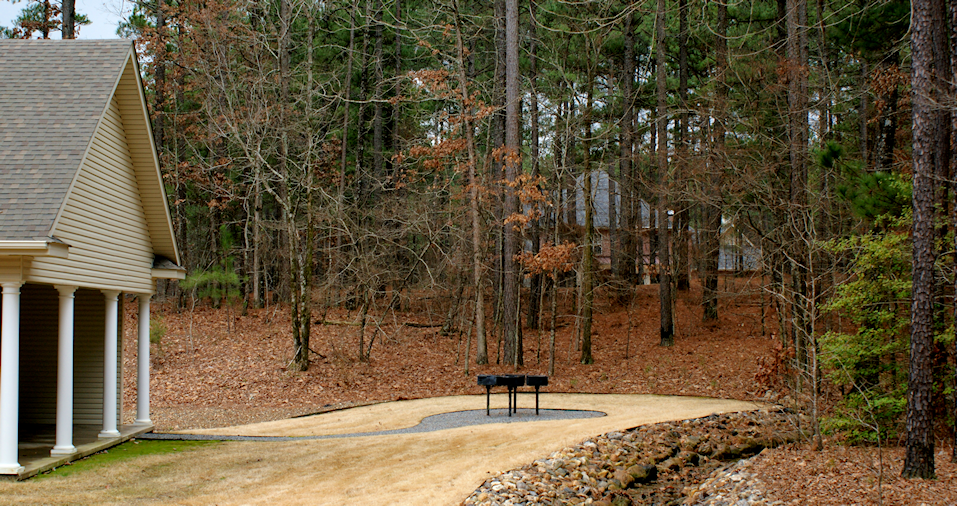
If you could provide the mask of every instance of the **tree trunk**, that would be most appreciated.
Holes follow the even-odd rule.
[[[314,242],[314,232],[316,228],[313,222],[313,191],[314,183],[313,176],[314,138],[309,131],[307,143],[306,154],[301,174],[304,179],[306,207],[305,220],[305,240],[298,245],[299,259],[299,271],[300,303],[299,320],[300,334],[305,353],[305,364],[308,368],[310,348],[312,295],[313,278]],[[307,81],[306,86],[308,103],[306,109],[310,118],[314,113],[312,108],[315,103],[316,88],[314,84],[315,21],[313,11],[307,9]]]
[[[304,371],[309,368],[309,342],[308,287],[308,280],[297,222],[298,214],[295,208],[293,178],[289,152],[289,121],[287,109],[290,103],[290,84],[291,78],[290,51],[292,12],[289,0],[280,0],[279,39],[278,49],[279,67],[280,100],[279,109],[280,147],[279,172],[283,178],[281,195],[285,225],[289,261],[291,313],[294,355],[291,364],[293,370]]]
[[[678,180],[683,183],[688,176],[689,134],[688,80],[689,76],[688,63],[688,4],[688,0],[679,0],[679,35],[678,39],[679,53],[679,101],[680,105],[678,141],[677,146],[677,171],[679,175]],[[678,198],[676,207],[674,224],[675,232],[675,254],[676,258],[675,279],[675,288],[680,291],[690,289],[689,272],[690,268],[689,251],[689,212],[684,198]]]
[[[466,138],[469,163],[470,207],[472,231],[472,238],[473,288],[475,292],[475,323],[477,347],[476,364],[483,365],[488,363],[487,346],[485,326],[485,312],[483,274],[483,264],[482,259],[484,249],[480,214],[479,181],[477,175],[477,162],[476,157],[471,103],[469,99],[468,81],[465,68],[465,53],[458,2],[454,1],[453,5],[456,27],[456,45],[459,67],[459,83],[463,104],[463,121]]]
[[[163,160],[164,142],[164,116],[166,93],[166,36],[165,1],[157,0],[155,12],[155,18],[157,38],[156,48],[153,56],[154,60],[154,83],[155,89],[152,126],[155,145],[161,164]],[[69,25],[70,37],[66,35],[67,23],[67,2],[70,1],[70,11],[74,0],[64,0],[64,38],[73,38],[73,13],[71,12]]]
[[[518,0],[505,0],[505,76],[506,80],[505,93],[505,179],[509,186],[505,189],[504,214],[506,219],[519,212],[518,197],[511,185],[516,181],[521,167],[520,136],[520,96],[518,11]],[[504,231],[503,258],[503,325],[505,344],[504,353],[505,362],[517,368],[522,365],[520,317],[518,313],[519,279],[518,265],[514,257],[519,252],[520,240],[516,227],[512,224],[507,224]]]
[[[809,267],[807,251],[809,247],[808,228],[808,198],[807,194],[808,174],[807,164],[808,154],[808,105],[807,82],[808,56],[807,29],[807,0],[788,0],[787,19],[787,36],[789,155],[791,172],[789,206],[788,210],[792,240],[789,246],[792,272],[792,293],[790,302],[795,331],[795,349],[799,366],[808,373],[809,363],[808,346],[813,330],[809,328],[807,281]]]
[[[61,25],[61,39],[75,39],[75,0],[62,0],[61,7],[62,24]],[[159,17],[156,18],[157,28],[161,26],[161,22]],[[162,0],[158,0],[157,3],[162,4]],[[158,10],[163,8],[159,5]]]
[[[395,0],[395,27],[394,56],[395,61],[394,74],[397,79],[402,73],[402,38],[401,34],[402,16],[402,4],[401,0]],[[392,119],[391,117],[392,133],[392,153],[398,153],[401,151],[399,128],[400,118],[400,110],[398,102],[391,106]],[[390,176],[395,177],[401,172],[400,163],[397,159],[391,162],[391,171]],[[394,96],[399,96],[401,93],[401,88],[399,84],[395,84]]]
[[[861,62],[859,91],[860,95],[860,101],[858,109],[859,119],[860,155],[866,166],[870,166],[869,155],[870,157],[870,149],[868,135],[869,105],[869,94],[868,90],[869,76],[869,67],[866,60],[862,59]]]
[[[951,34],[948,24],[949,9],[946,0],[935,1],[932,18],[935,25],[934,30],[937,35],[934,39],[934,85],[935,101],[934,118],[936,122],[935,164],[934,184],[936,197],[934,210],[935,234],[934,245],[944,244],[949,231],[947,222],[953,202],[949,195],[948,181],[952,181],[951,164],[951,111],[943,104],[948,100],[953,100],[954,92],[950,79],[953,75],[951,68]],[[934,366],[932,373],[935,382],[934,391],[943,392],[946,387],[945,370],[949,368],[949,357],[944,345],[935,342],[933,346]],[[933,396],[932,410],[935,416],[945,417],[947,412],[947,403],[944,395]],[[943,301],[946,297],[946,288],[939,275],[934,277],[933,290],[935,301]],[[939,310],[935,312],[934,328],[943,328],[947,325],[945,312]]]
[[[537,36],[535,23],[533,19],[529,24],[529,65],[530,99],[529,103],[530,121],[530,136],[531,176],[533,181],[537,181],[540,174],[539,163],[540,150],[538,101],[537,88]],[[540,302],[544,275],[537,273],[531,276],[530,283],[528,311],[526,326],[533,329],[539,327]],[[530,227],[531,253],[536,255],[540,252],[541,242],[541,216],[536,216],[531,220]],[[540,204],[534,203],[536,210],[541,211]]]
[[[557,317],[559,289],[559,281],[558,272],[554,271],[550,274],[551,282],[551,293],[552,291],[550,318],[549,352],[548,375],[553,377],[555,373],[555,347],[557,328]],[[556,210],[553,231],[553,244],[558,245],[560,240],[559,231],[559,227],[560,219]]]
[[[369,86],[370,82],[369,69],[369,47],[371,36],[370,24],[372,23],[374,0],[366,0],[361,33],[362,37],[362,43],[359,52],[359,81],[357,101],[358,102],[356,127],[357,134],[354,189],[356,202],[363,204],[369,204],[363,200],[369,197],[372,184],[366,161],[366,154],[368,134],[368,127],[366,115],[369,102]]]
[[[254,307],[261,307],[262,279],[262,263],[261,254],[263,238],[262,237],[262,171],[261,164],[257,162],[254,166],[253,199],[252,246],[253,250],[251,271],[252,277],[252,301]]]
[[[350,117],[350,109],[354,53],[356,15],[358,8],[358,0],[354,0],[350,14],[350,23],[349,40],[346,57],[346,60],[343,103],[343,112],[342,141],[340,157],[340,171],[338,185],[338,204],[340,212],[342,211],[344,202],[345,188],[347,169],[348,141]],[[341,237],[337,240],[341,242]]]
[[[50,0],[44,0],[42,5],[44,13],[43,23],[40,30],[42,35],[42,39],[49,39],[49,34],[52,23],[53,25],[52,16],[53,11],[52,6]]]
[[[562,167],[565,178],[565,189],[567,196],[565,210],[565,223],[569,225],[577,225],[577,181],[575,177],[575,168],[577,160],[575,156],[576,144],[576,136],[571,126],[575,121],[575,108],[574,101],[568,100],[563,105],[561,122],[563,126],[564,148],[562,152]]]
[[[594,362],[591,343],[592,333],[594,294],[594,282],[593,278],[594,262],[594,214],[592,178],[590,162],[591,158],[590,154],[592,131],[591,127],[593,108],[594,67],[589,62],[587,74],[586,105],[583,120],[585,127],[585,133],[583,141],[583,166],[582,170],[583,186],[585,231],[583,241],[584,250],[582,265],[582,305],[581,309],[582,317],[581,352],[580,361],[584,364],[590,364]],[[586,50],[589,49],[590,39],[586,39]]]
[[[619,219],[619,208],[617,200],[618,187],[616,182],[618,178],[611,177],[614,173],[610,165],[607,174],[607,186],[606,191],[607,203],[607,214],[608,218],[607,225],[609,249],[607,253],[609,260],[609,266],[613,272],[617,272],[616,266],[618,262],[618,252],[620,248]],[[604,247],[603,241],[600,237],[600,245]]]
[[[666,21],[665,0],[657,0],[656,25],[656,83],[657,105],[657,161],[659,192],[658,203],[659,262],[660,328],[660,346],[670,346],[674,345],[674,326],[672,313],[670,259],[670,241],[668,211],[668,163],[667,130],[668,116],[667,103],[665,37],[665,25]]]
[[[702,242],[703,257],[702,262],[702,275],[703,287],[702,298],[703,322],[713,322],[718,320],[718,301],[717,297],[720,248],[720,235],[722,208],[721,181],[724,168],[725,150],[725,110],[727,98],[726,76],[727,72],[727,3],[718,2],[715,41],[716,77],[711,150],[708,170],[711,188],[708,201],[703,205],[705,219],[704,236]]]
[[[950,50],[951,76],[957,76],[957,2],[951,1],[949,5],[950,33]],[[957,463],[957,367],[954,367],[952,377],[952,403],[951,407],[952,431],[952,445],[951,462]],[[951,139],[951,146],[957,147],[957,111],[952,111],[950,115],[951,125],[950,133]],[[955,294],[952,300],[953,308],[953,320],[957,323],[957,277],[955,277],[953,289]],[[951,226],[957,231],[957,205],[951,205]],[[957,176],[957,157],[951,152],[951,173]],[[952,198],[957,195],[957,181],[952,180],[950,186]],[[956,366],[957,364],[957,337],[955,335],[953,353]],[[957,252],[952,257],[953,267],[957,270]],[[957,251],[957,233],[954,233],[954,251]],[[957,324],[954,331],[957,332]]]
[[[827,28],[826,23],[827,15],[824,0],[817,0],[817,21],[818,49],[820,61],[820,65],[823,81],[820,86],[818,120],[818,142],[823,144],[831,140],[831,126],[832,122],[831,105],[834,95],[829,87],[832,82],[831,69],[833,62],[826,35]],[[828,205],[831,200],[825,195],[825,201]],[[828,212],[828,217],[832,214]]]
[[[360,312],[360,322],[358,331],[359,335],[358,344],[358,358],[360,362],[369,362],[369,357],[365,350],[365,330],[368,314],[368,308],[370,300],[368,288],[363,286],[359,289],[362,299],[362,304]]]
[[[898,127],[899,86],[895,84],[890,90],[883,94],[881,100],[883,107],[877,126],[877,137],[874,149],[874,165],[877,171],[887,172],[891,170],[894,162],[894,152],[896,148],[896,134]],[[878,65],[886,72],[896,72],[896,62],[899,57],[893,57],[894,64],[883,61]]]
[[[187,226],[188,222],[185,211],[185,206],[173,206],[174,218],[174,227],[177,243],[180,247],[180,252],[184,267],[188,268],[192,265],[190,260],[192,249],[188,241]],[[182,172],[179,167],[181,162],[186,161],[185,149],[181,149],[181,137],[174,135],[174,153],[172,157],[172,163],[174,194],[176,199],[185,201],[187,197],[187,191]],[[184,103],[182,78],[176,82],[175,91],[175,103]],[[180,289],[176,308],[183,308],[185,304],[185,291]],[[177,132],[176,116],[172,120],[172,130]]]
[[[934,205],[935,185],[933,179],[937,171],[935,166],[938,137],[935,106],[934,58],[935,38],[944,35],[935,31],[934,15],[936,4],[943,0],[915,0],[912,4],[911,37],[912,57],[913,121],[913,224],[912,263],[913,267],[911,321],[910,362],[907,395],[906,434],[906,453],[902,476],[906,478],[920,478],[929,479],[935,476],[932,399],[933,331],[933,297],[935,252],[934,245]]]
[[[382,5],[381,0],[377,0],[375,5],[374,20],[375,24],[374,33],[375,42],[374,51],[374,62],[373,123],[373,173],[378,185],[382,182],[385,176],[384,133],[383,91],[384,77]]]
[[[504,256],[504,240],[505,228],[504,224],[505,192],[504,185],[499,183],[505,178],[503,162],[499,157],[487,156],[485,160],[491,160],[492,167],[489,171],[489,181],[496,186],[498,200],[493,203],[493,218],[495,225],[495,264],[493,268],[493,289],[494,295],[493,308],[493,319],[495,323],[497,359],[495,363],[500,363],[504,328],[501,324],[503,320],[502,315],[503,310],[505,261]],[[506,102],[505,91],[506,83],[505,0],[494,0],[495,39],[495,67],[492,99],[496,109],[491,118],[490,133],[491,151],[505,148],[505,112]]]
[[[638,283],[636,276],[637,250],[636,237],[638,216],[636,198],[637,193],[633,159],[634,103],[633,88],[635,70],[634,51],[633,14],[629,14],[625,17],[623,30],[624,40],[621,86],[623,105],[620,139],[619,177],[621,182],[621,219],[623,224],[617,274],[631,285]]]
[[[648,211],[649,215],[648,224],[649,231],[648,232],[649,254],[648,263],[649,267],[648,272],[649,277],[652,284],[658,283],[659,251],[659,236],[657,215],[658,213],[657,202],[654,207],[649,202]],[[658,165],[657,155],[658,151],[657,140],[657,121],[655,120],[651,126],[650,131],[650,136],[649,149],[651,153],[649,157],[649,167],[654,167],[655,178],[658,178],[657,163]],[[654,108],[657,112],[657,101]],[[652,183],[657,185],[657,179]],[[653,197],[651,202],[656,202]],[[656,192],[652,189],[652,194]]]

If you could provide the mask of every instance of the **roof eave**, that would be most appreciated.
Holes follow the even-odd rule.
[[[58,241],[0,241],[0,255],[5,256],[43,256],[61,258],[68,258],[69,254],[69,245]]]
[[[185,279],[186,274],[186,270],[182,268],[176,269],[153,268],[151,271],[152,278],[157,279],[175,279],[180,280]]]

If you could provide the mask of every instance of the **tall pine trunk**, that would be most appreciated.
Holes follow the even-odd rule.
[[[913,110],[913,213],[911,334],[906,423],[906,452],[902,477],[932,479],[935,475],[932,398],[933,394],[933,351],[934,347],[933,308],[935,251],[934,246],[934,206],[936,163],[939,159],[936,152],[940,144],[937,117],[940,112],[936,107],[938,96],[935,79],[935,67],[934,62],[935,38],[947,36],[933,20],[942,0],[914,0],[912,4],[911,30]]]
[[[521,167],[520,136],[520,96],[518,10],[518,0],[505,0],[505,82],[505,180],[509,185],[504,191],[504,215],[505,219],[519,212],[518,197],[511,185],[517,180]],[[518,265],[514,257],[519,252],[520,240],[515,224],[505,224],[503,246],[503,303],[504,361],[518,369],[522,364],[521,322],[518,309],[519,301],[519,276]]]
[[[952,1],[948,4],[950,8],[948,15],[950,22],[950,57],[952,79],[957,76],[957,2]],[[951,407],[952,427],[952,445],[951,462],[957,463],[957,367],[954,367],[952,377],[952,403]],[[950,134],[951,138],[951,146],[957,146],[957,111],[952,111],[950,116],[951,124]],[[953,319],[957,322],[957,275],[955,277],[953,289],[955,295],[953,299]],[[951,205],[951,226],[957,231],[957,205]],[[951,173],[957,176],[957,156],[951,152]],[[952,196],[957,196],[957,181],[952,180],[950,187]],[[953,357],[957,366],[957,338],[954,338]],[[954,251],[957,252],[957,234],[954,233]],[[953,256],[954,268],[957,269],[957,253]],[[954,331],[957,332],[957,324]]]
[[[540,148],[538,99],[536,82],[537,78],[537,35],[534,19],[529,24],[529,69],[530,95],[529,102],[530,124],[530,149],[531,177],[536,182],[540,174],[539,164]],[[539,327],[540,302],[544,275],[537,273],[531,276],[530,283],[528,311],[526,326],[530,328],[535,328]],[[541,216],[535,216],[530,223],[531,253],[536,255],[540,252],[541,242]],[[540,211],[540,204],[534,203],[535,209]]]
[[[403,62],[402,53],[402,4],[401,0],[395,0],[395,8],[394,21],[395,25],[394,54],[394,75],[396,78],[396,82],[393,96],[398,97],[401,93],[401,87],[399,83],[398,77],[402,75]],[[391,146],[393,155],[399,153],[401,149],[400,136],[400,122],[401,112],[398,101],[391,108]],[[392,159],[390,167],[391,170],[389,175],[395,178],[401,171],[400,162]]]
[[[594,212],[590,149],[591,151],[594,75],[594,66],[588,62],[586,87],[586,107],[583,117],[585,128],[583,143],[583,168],[582,166],[585,229],[583,241],[584,249],[582,265],[581,311],[582,317],[581,351],[580,360],[582,364],[590,364],[594,362],[591,343],[592,339],[593,308],[594,300]],[[586,50],[590,44],[590,38],[586,38]]]
[[[688,81],[689,77],[688,60],[688,0],[679,0],[679,105],[680,109],[678,139],[676,152],[679,180],[683,185],[688,176],[689,156],[689,129],[688,125],[690,114],[688,103]],[[676,203],[675,220],[675,255],[676,259],[675,276],[675,288],[680,291],[690,289],[689,273],[690,269],[689,248],[689,223],[690,217],[689,208],[684,198],[679,198]]]
[[[374,64],[373,119],[373,173],[376,180],[375,186],[378,187],[384,182],[385,174],[384,108],[383,99],[384,75],[383,39],[382,6],[382,0],[376,0],[374,15]]]
[[[502,312],[504,307],[504,273],[505,269],[503,249],[505,228],[504,223],[505,193],[504,186],[499,183],[505,178],[504,166],[500,157],[486,156],[487,163],[491,162],[491,167],[488,171],[489,181],[496,185],[498,191],[497,200],[493,205],[493,219],[495,223],[495,264],[493,268],[493,317],[496,335],[496,350],[498,354],[496,363],[500,362],[501,348],[500,344],[504,335]],[[495,64],[494,81],[492,89],[492,99],[496,109],[491,118],[490,133],[491,146],[489,150],[499,150],[505,148],[505,89],[506,85],[505,0],[494,0],[495,39]]]
[[[619,258],[617,274],[631,285],[638,283],[636,269],[638,248],[636,239],[638,220],[636,180],[633,156],[634,132],[634,86],[635,65],[633,24],[634,14],[628,14],[625,18],[623,27],[624,41],[621,84],[623,107],[620,135],[620,151],[619,176],[621,183],[621,204],[620,213],[623,226],[621,233]]]
[[[656,25],[656,51],[657,139],[658,203],[658,242],[659,256],[660,346],[672,346],[674,342],[674,326],[672,308],[670,261],[670,240],[668,210],[668,169],[667,126],[668,120],[666,74],[665,29],[666,17],[665,0],[657,0]]]
[[[720,250],[720,235],[722,208],[722,174],[724,169],[725,149],[725,111],[727,100],[726,76],[727,72],[727,4],[719,1],[717,8],[715,43],[716,77],[711,149],[708,167],[710,189],[707,200],[703,206],[705,224],[703,237],[702,282],[703,288],[702,297],[703,321],[709,322],[718,320],[718,274]]]
[[[809,327],[808,296],[808,251],[809,247],[808,226],[808,198],[807,194],[808,176],[808,103],[807,80],[808,59],[807,32],[807,0],[788,0],[787,22],[788,127],[790,170],[789,220],[790,238],[791,280],[792,288],[790,304],[793,318],[794,342],[799,367],[810,374],[808,348],[812,331]]]
[[[485,311],[482,256],[484,249],[480,215],[479,182],[477,175],[477,164],[472,116],[473,112],[468,86],[468,80],[465,67],[466,62],[459,8],[456,0],[453,5],[456,27],[456,44],[459,72],[458,76],[461,96],[463,101],[463,126],[466,138],[469,163],[470,211],[472,230],[472,241],[473,287],[475,294],[475,327],[477,339],[476,364],[483,365],[488,363],[487,346],[485,326]]]
[[[61,38],[65,40],[75,38],[75,0],[62,0],[61,5],[61,17],[62,21],[61,26]],[[157,0],[157,10],[162,9],[162,0]],[[158,29],[161,25],[161,19],[157,16],[156,23]]]

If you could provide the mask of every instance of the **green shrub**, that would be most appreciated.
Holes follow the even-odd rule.
[[[824,307],[825,311],[837,312],[852,322],[853,332],[827,332],[821,339],[822,372],[835,384],[841,386],[845,394],[832,417],[823,421],[826,430],[843,432],[852,442],[877,441],[879,429],[881,438],[894,437],[903,429],[903,416],[906,405],[907,365],[911,287],[911,243],[907,231],[910,220],[906,213],[904,217],[891,221],[885,232],[865,234],[829,243],[827,247],[832,251],[852,258],[849,281],[838,287],[835,297]]]
[[[234,262],[234,257],[228,254],[232,251],[235,239],[227,226],[223,224],[220,228],[220,246],[223,256],[221,265],[215,265],[207,270],[197,271],[189,274],[180,283],[180,287],[187,291],[191,291],[196,298],[210,298],[215,308],[220,307],[223,302],[230,304],[240,299],[240,288],[242,281],[233,266]]]
[[[185,290],[194,290],[198,298],[210,298],[217,307],[224,301],[229,302],[238,298],[240,294],[239,288],[240,284],[239,276],[233,271],[220,267],[215,268],[190,274],[179,284]]]
[[[150,325],[149,338],[151,343],[160,345],[168,329],[164,319],[158,316],[151,319]]]

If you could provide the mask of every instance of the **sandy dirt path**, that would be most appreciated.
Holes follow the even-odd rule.
[[[218,505],[452,505],[460,503],[489,476],[515,468],[594,435],[650,423],[700,417],[715,413],[755,409],[760,406],[750,402],[688,397],[606,394],[541,394],[541,408],[596,410],[608,415],[597,418],[472,426],[426,433],[280,442],[229,442],[188,452],[138,459],[134,464],[112,466],[106,475],[93,480],[72,477],[14,485],[0,484],[0,496],[23,503],[50,503],[59,488],[70,491],[61,504],[137,504]],[[194,434],[304,436],[386,430],[416,425],[423,417],[444,412],[484,408],[485,396],[459,396],[386,403],[301,418],[220,429],[199,430]],[[492,396],[492,407],[505,408],[505,394]],[[530,396],[520,397],[520,407],[528,407]],[[45,501],[34,496],[31,491],[44,495]]]

